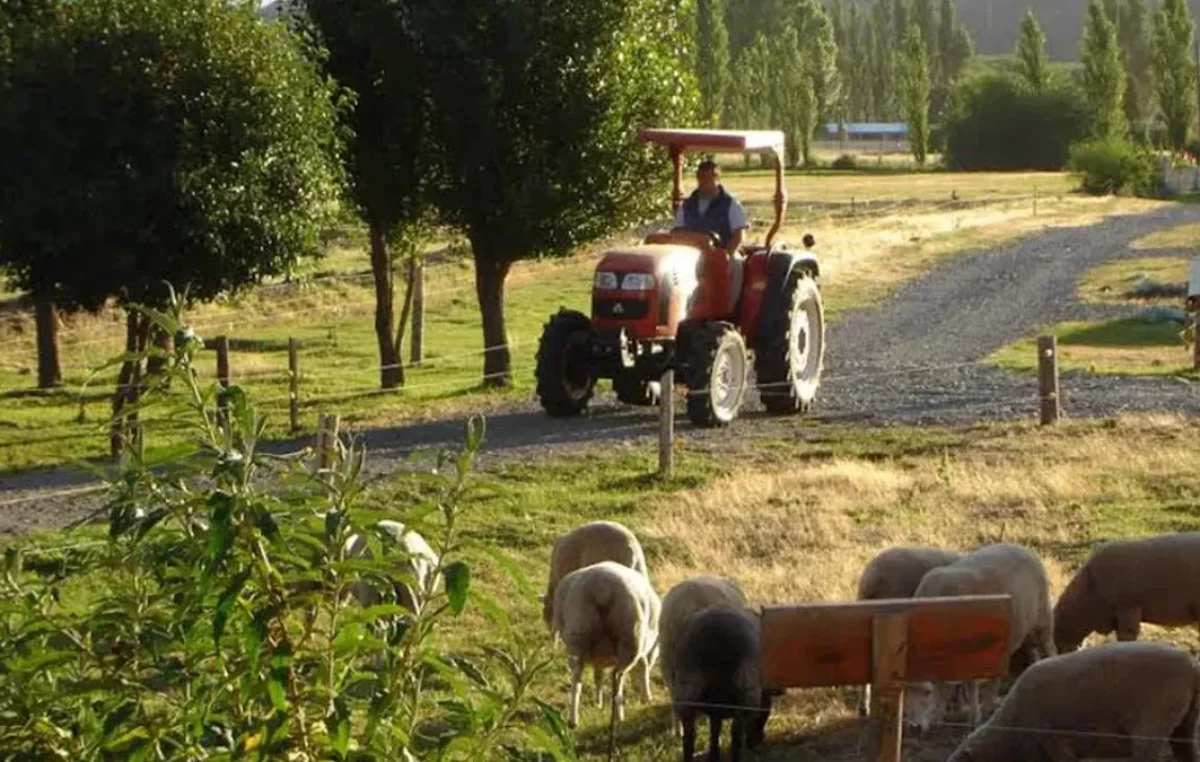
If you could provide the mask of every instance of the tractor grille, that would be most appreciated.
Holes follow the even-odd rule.
[[[602,318],[628,320],[636,320],[644,318],[648,314],[650,305],[648,301],[633,299],[606,299],[594,298],[593,303],[593,317]]]

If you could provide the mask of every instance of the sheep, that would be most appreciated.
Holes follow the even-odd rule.
[[[1108,542],[1096,547],[1063,591],[1054,609],[1056,644],[1060,654],[1076,650],[1085,638],[1094,632],[1106,635],[1115,631],[1119,641],[1137,640],[1142,622],[1166,626],[1181,626],[1200,623],[1200,531],[1159,536],[1138,540]]]
[[[382,520],[375,526],[397,543],[408,556],[403,570],[412,576],[411,582],[416,584],[421,591],[427,590],[430,583],[430,576],[438,566],[439,558],[422,536],[396,521]],[[359,579],[348,586],[348,592],[361,606],[366,607],[379,604],[383,600],[380,592],[369,580]],[[365,536],[357,533],[347,538],[344,545],[344,555],[348,558],[363,557],[372,558]],[[411,584],[407,581],[401,584],[394,584],[398,604],[415,613],[417,596]],[[437,585],[438,581],[434,579],[433,584]]]
[[[740,606],[719,604],[696,613],[680,636],[675,647],[672,681],[669,685],[675,717],[683,724],[683,760],[691,762],[695,752],[695,730],[697,715],[703,713],[709,717],[710,741],[707,759],[711,762],[719,762],[721,729],[724,719],[732,719],[731,738],[731,761],[740,762],[743,744],[754,750],[762,744],[774,697],[778,691],[765,688],[762,682],[760,660],[762,646],[761,625],[758,615]]]
[[[577,727],[584,665],[592,664],[597,683],[597,702],[601,701],[601,671],[608,666],[612,668],[613,711],[617,720],[624,719],[624,682],[628,671],[635,666],[641,666],[643,691],[648,702],[651,698],[650,671],[658,655],[658,627],[662,604],[645,575],[619,563],[603,561],[566,574],[555,588],[553,631],[566,647],[571,671],[570,707],[568,722],[571,728]]]
[[[858,581],[857,596],[858,601],[911,598],[917,589],[924,575],[931,569],[951,564],[962,558],[959,553],[936,548],[920,547],[895,547],[886,550],[874,557],[865,567]],[[869,714],[871,688],[868,683],[860,692],[858,711],[860,716],[865,717]]]
[[[1137,762],[1161,760],[1164,747],[1169,746],[1176,760],[1191,762],[1200,760],[1195,738],[1200,712],[1200,667],[1186,652],[1165,644],[1124,642],[1111,644],[1045,659],[1030,667],[1015,684],[993,717],[969,736],[952,755],[949,762],[1006,762],[1010,760],[1043,760],[1061,762],[1089,759],[1131,758]]]
[[[561,536],[555,543],[552,551],[546,592],[543,598],[543,620],[549,627],[555,617],[553,612],[556,589],[561,580],[571,572],[602,561],[611,561],[624,565],[649,577],[643,550],[636,536],[627,528],[619,523],[607,521],[597,521],[580,526]]]
[[[1010,544],[996,544],[982,547],[950,565],[933,569],[926,574],[915,594],[915,598],[979,595],[1011,595],[1012,613],[1008,651],[1010,655],[1023,650],[1030,663],[1055,654],[1048,579],[1040,560],[1025,548]],[[909,687],[910,700],[906,712],[910,722],[925,730],[944,716],[951,686],[920,683]],[[971,713],[973,725],[978,726],[981,716],[979,682],[971,685]],[[1000,682],[990,681],[986,703],[989,711],[994,705]]]

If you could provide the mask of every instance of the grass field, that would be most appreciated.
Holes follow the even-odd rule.
[[[248,388],[271,414],[271,436],[286,436],[287,339],[300,340],[301,429],[311,431],[319,412],[340,412],[349,427],[386,425],[477,409],[485,411],[530,394],[537,341],[546,318],[561,305],[587,311],[594,253],[588,252],[566,260],[520,263],[507,283],[508,322],[515,381],[511,391],[487,392],[477,389],[483,349],[470,260],[457,253],[428,268],[426,364],[410,370],[406,390],[378,395],[378,357],[372,325],[373,296],[362,239],[353,236],[332,245],[325,259],[311,264],[304,279],[264,286],[224,303],[199,306],[191,315],[201,336],[229,335],[234,379]],[[824,174],[791,177],[791,204],[783,240],[797,240],[808,230],[816,235],[823,266],[823,288],[831,320],[845,309],[883,299],[892,289],[947,256],[1057,225],[1089,224],[1107,215],[1151,208],[1151,201],[1085,198],[1066,194],[1070,182],[1064,175],[931,173],[918,175]],[[35,359],[31,318],[20,311],[0,314],[0,470],[12,470],[104,455],[103,429],[113,372],[101,373],[81,396],[80,391],[91,370],[118,353],[123,341],[123,320],[117,312],[68,318],[60,337],[67,386],[51,394],[33,391]],[[747,204],[755,225],[751,239],[764,235],[774,183],[770,172],[730,172],[727,183]],[[1033,216],[1033,184],[1039,188],[1038,216]],[[202,361],[215,373],[214,355],[205,352]]]

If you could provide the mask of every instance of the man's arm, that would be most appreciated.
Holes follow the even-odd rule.
[[[745,239],[745,227],[734,230],[726,250],[728,255],[732,257],[740,251]]]
[[[729,211],[729,222],[732,235],[726,250],[730,256],[736,255],[741,249],[745,239],[745,234],[748,224],[744,210],[740,203],[735,199],[731,199]]]

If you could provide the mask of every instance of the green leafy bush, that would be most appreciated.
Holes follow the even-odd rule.
[[[1082,190],[1092,195],[1129,194],[1143,196],[1158,195],[1160,183],[1155,155],[1149,150],[1121,140],[1100,140],[1078,144],[1071,149],[1070,169],[1079,176]]]
[[[852,171],[858,169],[858,160],[854,155],[848,154],[843,154],[835,159],[831,164],[831,168],[835,170],[841,170]]]
[[[954,93],[945,129],[945,163],[952,170],[1061,170],[1068,162],[1071,145],[1084,138],[1087,130],[1086,105],[1081,94],[1068,84],[1055,84],[1037,93],[1023,87],[1008,75],[992,74],[962,81]]]
[[[143,313],[177,340],[160,374],[149,378],[141,406],[176,404],[160,390],[185,388],[188,401],[179,414],[195,432],[195,450],[151,464],[136,445],[108,478],[105,505],[95,518],[107,517],[106,539],[47,554],[6,551],[0,590],[0,758],[30,760],[414,760],[569,759],[574,754],[560,713],[530,696],[530,686],[551,663],[549,656],[519,646],[504,610],[473,587],[460,526],[471,505],[471,468],[485,431],[481,417],[468,422],[463,451],[441,455],[436,474],[414,474],[409,505],[375,505],[362,477],[364,450],[354,442],[341,442],[328,468],[311,470],[307,453],[269,457],[259,445],[264,422],[241,388],[202,388],[192,358],[202,342],[187,328],[176,299],[168,311]],[[409,574],[403,547],[374,528],[386,517],[425,537],[439,558],[428,575]],[[465,650],[446,634],[468,616],[495,635],[487,649]],[[380,603],[365,607],[346,600],[352,585],[364,582],[379,590]],[[364,538],[369,553],[352,556],[347,545],[354,534]],[[528,583],[512,570],[518,588],[529,591]]]

